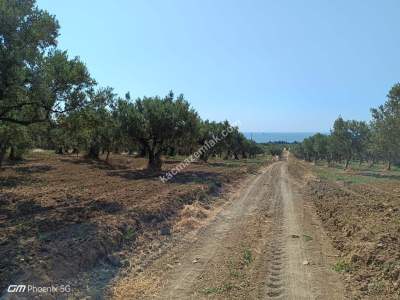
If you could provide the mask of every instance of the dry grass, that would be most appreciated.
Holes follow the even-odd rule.
[[[399,261],[400,235],[400,196],[398,188],[400,184],[399,171],[385,172],[373,169],[366,169],[346,171],[337,168],[311,167],[320,180],[310,182],[308,187],[310,196],[314,202],[326,230],[332,238],[334,246],[340,251],[342,257],[333,268],[339,272],[345,273],[344,279],[347,283],[347,288],[352,298],[357,299],[400,299],[400,265]]]
[[[248,163],[257,164],[257,161],[248,162],[212,161],[208,164],[194,163],[166,184],[159,181],[159,174],[148,173],[145,169],[146,160],[125,155],[111,155],[109,162],[86,160],[81,157],[54,154],[48,151],[39,151],[35,150],[21,163],[4,166],[0,173],[0,290],[4,289],[16,276],[36,276],[38,281],[42,278],[67,280],[68,276],[76,277],[80,272],[88,271],[99,263],[101,259],[121,248],[128,247],[137,240],[146,240],[146,232],[150,229],[157,234],[159,227],[168,225],[177,217],[180,222],[175,229],[196,228],[207,213],[206,209],[195,202],[198,198],[203,201],[210,191],[210,185],[216,183],[222,187],[232,184],[247,174]],[[167,159],[164,165],[164,172],[179,163],[179,159]]]
[[[189,205],[185,205],[183,209],[179,212],[179,216],[174,226],[174,231],[183,231],[197,229],[204,224],[203,220],[208,217],[208,211],[198,202]]]

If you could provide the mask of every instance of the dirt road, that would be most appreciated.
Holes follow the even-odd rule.
[[[301,193],[303,181],[288,174],[288,161],[281,161],[268,166],[260,174],[248,179],[224,207],[203,228],[189,236],[143,272],[124,279],[118,284],[124,292],[116,294],[115,298],[160,299],[335,299],[344,299],[343,287],[337,274],[332,271],[332,266],[337,259],[331,247],[311,204],[304,200]]]

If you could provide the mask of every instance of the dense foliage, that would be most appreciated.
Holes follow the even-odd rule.
[[[26,150],[32,147],[41,147],[55,150],[58,154],[71,153],[83,153],[93,159],[98,159],[101,153],[106,153],[106,161],[110,153],[126,151],[130,153],[148,157],[150,169],[157,170],[161,169],[163,155],[190,154],[216,136],[220,141],[202,154],[201,159],[206,162],[210,155],[237,159],[251,157],[263,151],[255,142],[246,139],[238,130],[227,122],[217,122],[203,121],[182,94],[177,97],[171,92],[165,97],[144,97],[132,101],[128,92],[124,98],[118,97],[111,88],[95,88],[96,83],[91,77],[85,65],[76,57],[71,60],[66,52],[57,48],[57,38],[59,34],[59,25],[56,19],[46,11],[38,8],[34,0],[0,0],[0,166],[7,153],[10,160],[20,159]]]
[[[334,121],[333,127],[329,135],[317,134],[305,139],[302,143],[295,146],[294,151],[295,155],[308,161],[326,160],[330,166],[334,162],[344,162],[345,168],[349,167],[351,161],[358,160],[360,164],[367,160],[371,166],[378,161],[385,161],[387,164],[387,169],[391,169],[392,164],[400,162],[400,84],[396,84],[390,90],[385,103],[377,108],[371,109],[372,115],[372,119],[369,123],[361,121],[351,120],[345,120],[340,117]]]

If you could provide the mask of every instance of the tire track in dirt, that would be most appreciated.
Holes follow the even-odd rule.
[[[267,186],[271,178],[268,172],[270,166],[250,184],[244,192],[239,201],[233,202],[231,206],[221,211],[221,212],[205,231],[203,235],[206,239],[200,239],[193,252],[189,252],[188,259],[182,261],[181,266],[167,279],[168,283],[160,293],[159,299],[195,299],[203,297],[194,287],[198,279],[207,269],[211,261],[216,260],[227,255],[226,250],[229,252],[229,245],[233,243],[238,243],[242,236],[241,231],[248,218],[267,210],[267,208],[261,204],[264,195],[262,187]],[[192,258],[198,261],[194,265]]]
[[[273,260],[268,275],[272,281],[276,280],[280,285],[266,284],[266,299],[344,299],[343,285],[338,276],[332,270],[333,261],[327,258],[334,252],[313,209],[312,203],[306,203],[301,193],[301,188],[304,182],[299,182],[297,178],[292,178],[288,172],[288,161],[277,164],[273,175],[276,180],[273,184],[275,202],[273,238],[271,242]]]
[[[287,258],[284,245],[283,226],[283,220],[282,201],[277,195],[276,191],[277,187],[274,186],[274,202],[272,207],[273,223],[272,235],[270,243],[269,251],[268,253],[270,257],[269,264],[267,272],[266,295],[267,297],[276,299],[285,296],[286,292],[285,286],[286,282],[284,276],[284,271],[283,269],[286,263],[286,258]]]
[[[337,275],[331,271],[331,262],[327,257],[333,251],[310,204],[305,202],[301,193],[302,182],[298,182],[288,174],[288,161],[281,161],[271,165],[239,191],[237,197],[225,206],[207,226],[195,234],[194,238],[189,241],[183,241],[143,273],[126,281],[125,285],[130,285],[129,294],[120,294],[114,298],[125,299],[298,299],[343,299],[343,287]],[[251,262],[246,265],[237,263],[243,254],[243,249],[251,252]],[[312,236],[312,240],[304,240],[304,236]],[[239,267],[232,269],[232,264]]]

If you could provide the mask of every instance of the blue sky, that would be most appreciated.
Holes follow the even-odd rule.
[[[400,17],[400,0],[373,1],[369,0],[299,0],[295,1],[241,0],[145,0],[138,1],[72,0],[65,1],[39,0],[37,5],[56,15],[61,25],[59,44],[60,48],[67,49],[72,56],[78,55],[87,65],[91,73],[101,86],[112,86],[122,97],[128,90],[133,97],[157,95],[164,95],[171,89],[176,93],[183,93],[202,117],[214,120],[226,119],[238,123],[242,131],[328,131],[333,121],[340,114],[345,118],[369,120],[369,109],[384,102],[387,92],[394,83],[400,80]]]

